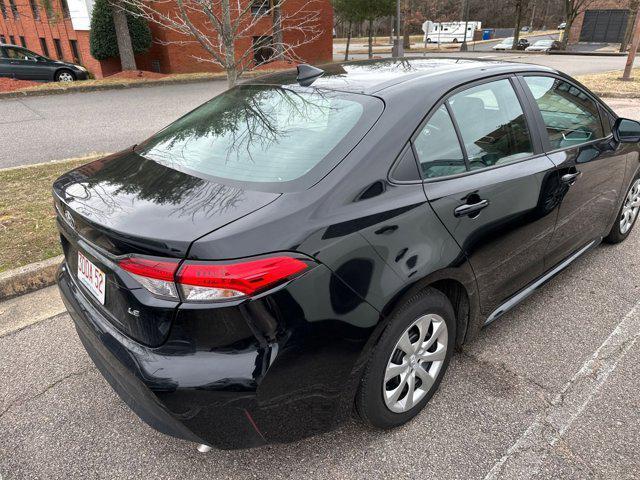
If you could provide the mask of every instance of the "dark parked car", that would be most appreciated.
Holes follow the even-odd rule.
[[[68,172],[52,186],[65,261],[58,273],[58,283],[81,340],[94,362],[125,402],[148,424],[167,434],[219,448],[239,448],[292,440],[334,428],[355,410],[364,421],[381,429],[399,426],[416,416],[438,388],[454,350],[601,241],[620,242],[628,236],[640,211],[640,123],[617,118],[611,109],[577,82],[551,69],[532,65],[440,59],[343,63],[327,66],[323,75],[311,67],[255,79],[219,95],[139,145]]]
[[[53,60],[18,46],[5,44],[0,44],[0,77],[6,77],[27,80],[56,81],[65,82],[70,82],[78,80],[84,80],[88,78],[88,72],[84,67],[71,63],[58,60]]]

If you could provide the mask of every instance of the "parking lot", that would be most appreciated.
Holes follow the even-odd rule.
[[[3,479],[114,478],[428,478],[617,478],[640,477],[640,400],[637,393],[640,389],[640,230],[636,229],[626,242],[615,246],[603,245],[591,251],[520,306],[484,330],[480,337],[456,354],[440,389],[426,409],[412,423],[391,432],[372,431],[354,420],[333,432],[288,445],[274,445],[254,450],[197,452],[195,445],[154,432],[129,411],[90,362],[53,287],[0,304],[0,474]],[[637,117],[637,101],[620,100],[613,103],[620,114]]]
[[[195,445],[158,434],[140,421],[112,391],[85,354],[54,287],[0,304],[0,377],[4,382],[0,402],[0,469],[3,479],[117,478],[409,478],[637,478],[640,474],[640,425],[638,421],[640,381],[640,343],[639,269],[640,229],[621,245],[597,247],[515,310],[484,330],[478,339],[456,354],[439,392],[425,410],[409,425],[390,432],[370,431],[354,421],[333,432],[289,445],[275,445],[253,450],[197,452]]]

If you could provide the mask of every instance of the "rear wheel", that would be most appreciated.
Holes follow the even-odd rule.
[[[75,77],[73,73],[69,70],[61,70],[56,73],[55,80],[58,82],[71,82],[75,81]]]
[[[365,422],[379,428],[393,428],[406,423],[419,413],[436,391],[445,372],[453,351],[456,333],[455,315],[451,304],[445,295],[435,289],[429,288],[416,294],[391,314],[390,322],[373,352],[365,371],[356,400],[356,408],[359,415]]]
[[[635,178],[630,187],[625,198],[616,221],[607,237],[604,239],[609,243],[620,243],[628,237],[632,230],[637,220],[640,213],[640,175]]]

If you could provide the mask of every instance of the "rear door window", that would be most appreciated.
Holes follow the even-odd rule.
[[[435,111],[415,139],[414,145],[424,179],[429,179],[467,172],[464,156],[457,137],[453,123],[445,106],[443,104]]]
[[[213,99],[177,121],[144,143],[137,151],[145,157],[166,165],[198,174],[241,182],[276,183],[290,182],[302,177],[319,165],[339,146],[345,143],[354,146],[378,118],[382,110],[382,102],[372,97],[317,90],[251,85],[236,87]],[[365,111],[371,103],[375,104],[373,115],[365,115]],[[333,158],[337,162],[343,158]]]
[[[470,171],[518,161],[534,154],[529,130],[524,113],[517,96],[509,80],[504,79],[475,86],[452,96],[448,101],[459,128],[468,159]]]
[[[526,76],[524,78],[539,108],[546,129],[551,150],[568,148],[605,137],[597,104],[586,92],[567,82],[553,77],[539,76]]]

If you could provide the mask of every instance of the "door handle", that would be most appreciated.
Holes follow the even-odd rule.
[[[578,171],[574,172],[565,174],[561,176],[561,181],[566,184],[571,185],[575,184],[575,183],[579,176],[581,176],[582,172]]]
[[[485,208],[489,206],[489,201],[485,199],[473,204],[465,204],[458,207],[454,210],[455,217],[469,216],[480,211]]]

